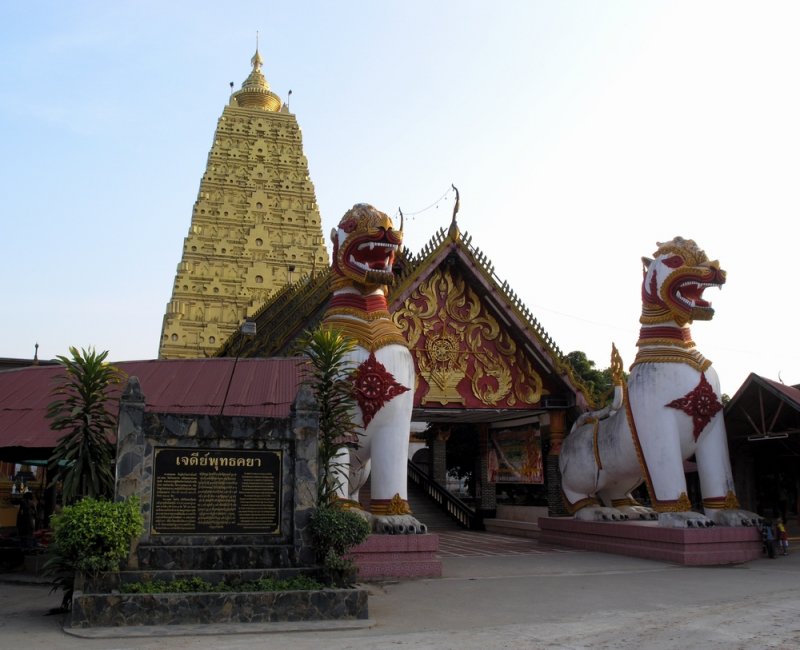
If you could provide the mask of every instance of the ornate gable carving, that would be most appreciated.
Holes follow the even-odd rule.
[[[470,408],[528,408],[540,401],[542,393],[542,379],[533,367],[528,356],[508,334],[477,294],[455,267],[442,265],[414,290],[392,317],[405,334],[417,367],[418,375],[415,403],[424,406],[446,406]]]

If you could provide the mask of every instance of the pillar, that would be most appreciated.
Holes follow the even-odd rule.
[[[437,430],[432,444],[432,466],[431,470],[433,479],[442,486],[446,486],[447,467],[446,456],[446,445],[451,433],[451,429],[443,427]]]
[[[494,518],[496,514],[496,484],[489,481],[489,467],[488,462],[489,440],[489,428],[487,424],[479,424],[479,479],[477,485],[478,492],[479,513],[482,518]]]
[[[566,431],[566,413],[562,411],[550,411],[549,416],[549,425],[545,428],[549,438],[549,451],[546,457],[546,465],[545,469],[547,490],[548,511],[551,516],[566,516],[568,513],[563,502],[559,464],[560,451]]]

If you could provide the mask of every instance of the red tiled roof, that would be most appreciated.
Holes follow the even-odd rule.
[[[146,409],[152,412],[205,415],[246,416],[270,418],[287,418],[303,377],[303,360],[297,357],[264,359],[252,358],[236,360],[232,358],[133,361],[113,363],[128,376],[137,376],[146,401]],[[46,415],[47,406],[53,401],[52,391],[57,379],[64,375],[61,366],[35,366],[0,372],[0,447],[53,448],[61,434],[51,430]],[[125,383],[112,391],[110,409],[116,413],[116,403]]]

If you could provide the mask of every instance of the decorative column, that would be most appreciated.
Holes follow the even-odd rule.
[[[546,475],[548,508],[550,516],[564,516],[568,515],[563,501],[561,485],[561,477],[559,467],[559,458],[563,441],[566,431],[566,413],[562,411],[550,411],[549,416],[549,425],[544,428],[549,435],[549,451],[546,457],[546,465],[545,469]]]
[[[434,480],[443,486],[446,486],[447,465],[446,462],[446,444],[451,434],[451,429],[442,427],[438,429],[432,444],[432,476]]]
[[[497,505],[496,502],[496,484],[489,481],[488,457],[489,445],[489,429],[488,425],[484,423],[479,425],[479,479],[477,487],[479,493],[475,495],[479,498],[479,513],[482,519],[495,517]]]
[[[140,542],[150,540],[151,506],[149,497],[152,479],[152,468],[144,469],[145,451],[144,419],[145,411],[145,399],[137,377],[130,376],[120,400],[117,434],[116,472],[115,483],[115,501],[121,501],[131,496],[139,496],[144,521],[143,532],[139,538],[133,540],[131,552],[128,559],[128,569],[138,569],[136,550]]]
[[[301,565],[314,564],[315,556],[310,524],[312,515],[317,505],[317,488],[320,477],[320,470],[318,454],[319,420],[319,411],[315,396],[310,386],[305,384],[300,387],[292,409],[291,431],[294,441],[293,477],[294,513],[294,529],[293,533],[296,561]],[[291,487],[284,484],[284,489]]]

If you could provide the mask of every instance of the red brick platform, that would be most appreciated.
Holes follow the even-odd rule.
[[[586,550],[618,554],[696,566],[734,564],[746,562],[759,558],[761,554],[761,541],[759,531],[752,527],[733,528],[729,527],[696,528],[661,528],[656,521],[640,522],[589,522],[566,518],[539,518],[538,523],[541,530],[540,543],[559,545]]]
[[[439,548],[439,536],[435,534],[423,535],[370,535],[366,542],[354,548],[351,554],[358,568],[358,579],[362,581],[371,581],[389,579],[397,579],[442,577],[442,562],[437,556]]]

